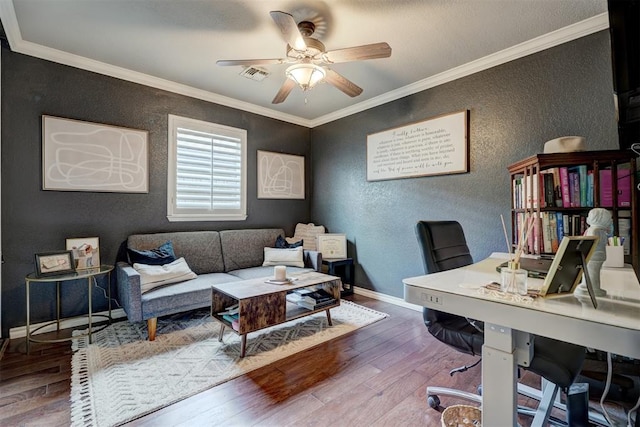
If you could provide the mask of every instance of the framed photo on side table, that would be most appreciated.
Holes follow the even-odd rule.
[[[323,258],[332,259],[347,258],[346,234],[326,233],[326,234],[317,234],[317,251],[322,253]]]
[[[75,272],[75,265],[73,261],[73,256],[71,251],[55,251],[53,252],[48,252],[35,254],[36,276],[41,277],[68,274]]]
[[[71,238],[66,240],[66,249],[72,251],[75,264],[75,268],[79,270],[100,267],[99,241],[99,237],[89,237],[87,238]]]

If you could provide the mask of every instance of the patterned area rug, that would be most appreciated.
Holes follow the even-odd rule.
[[[154,343],[147,340],[146,323],[117,322],[94,334],[91,345],[86,337],[73,339],[71,391],[71,426],[111,426],[120,425],[280,359],[327,341],[387,317],[387,315],[344,300],[339,307],[331,309],[333,326],[329,326],[324,312],[289,322],[247,335],[246,358],[239,358],[240,337],[226,328],[223,343],[218,342],[220,324],[210,318],[207,311],[197,312],[158,321],[158,334]]]

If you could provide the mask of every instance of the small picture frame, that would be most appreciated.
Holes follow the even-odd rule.
[[[347,258],[346,234],[330,233],[326,233],[317,235],[317,241],[316,243],[318,252],[322,253],[322,257],[326,259],[332,259]]]
[[[36,276],[42,277],[67,274],[74,273],[76,269],[74,263],[72,251],[55,251],[53,252],[48,252],[35,254]]]
[[[97,237],[88,237],[86,238],[72,238],[66,239],[66,249],[72,252],[76,270],[82,270],[100,267],[99,238]]]

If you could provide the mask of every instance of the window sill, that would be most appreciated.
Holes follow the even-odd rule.
[[[171,222],[203,221],[243,221],[247,219],[247,214],[227,215],[210,215],[198,214],[192,215],[182,214],[180,215],[167,215],[167,219]]]

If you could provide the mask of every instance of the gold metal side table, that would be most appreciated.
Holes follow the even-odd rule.
[[[88,290],[87,294],[88,302],[88,330],[86,334],[79,336],[88,336],[91,343],[91,334],[98,331],[110,324],[112,320],[111,315],[111,295],[110,276],[111,272],[115,267],[111,265],[102,265],[99,267],[82,270],[78,270],[76,273],[53,276],[38,277],[35,272],[29,274],[25,277],[26,293],[26,351],[29,355],[30,342],[60,342],[72,340],[74,337],[50,339],[36,339],[32,337],[33,334],[43,328],[56,324],[57,331],[60,331],[60,315],[61,297],[60,286],[62,282],[83,279],[87,279]],[[32,330],[30,328],[30,288],[32,283],[56,283],[56,320],[47,322]],[[107,276],[107,283],[108,315],[100,314],[94,315],[92,311],[92,287],[97,277],[106,274]],[[92,327],[93,317],[99,317],[107,319],[108,323],[96,329]]]

